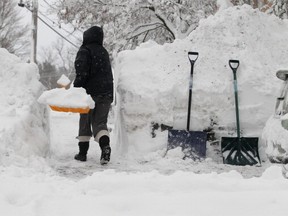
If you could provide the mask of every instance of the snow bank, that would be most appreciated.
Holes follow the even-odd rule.
[[[119,54],[118,61],[118,84],[117,88],[119,109],[122,120],[118,128],[126,128],[127,142],[118,140],[120,147],[136,152],[152,152],[166,147],[167,137],[167,131],[161,132],[157,130],[155,139],[151,138],[151,122],[163,123],[178,129],[185,129],[187,116],[188,90],[190,67],[187,52],[192,51],[199,52],[199,57],[195,64],[194,74],[191,119],[190,130],[201,130],[212,127],[218,139],[222,136],[236,136],[235,131],[236,127],[233,84],[233,74],[227,62],[231,59],[240,60],[240,66],[237,72],[240,112],[240,124],[243,136],[256,136],[260,137],[266,121],[273,112],[276,99],[281,81],[276,78],[275,72],[279,69],[288,67],[288,23],[273,16],[265,14],[246,5],[239,7],[231,7],[220,11],[215,15],[201,21],[199,27],[191,33],[189,37],[183,40],[176,40],[173,44],[158,45],[150,41],[141,45],[133,51],[124,51]],[[260,148],[264,145],[261,141]]]
[[[49,150],[49,125],[47,109],[39,104],[36,100],[42,92],[44,90],[42,85],[39,81],[38,69],[36,65],[24,63],[17,57],[9,53],[4,49],[0,49],[0,119],[1,123],[0,128],[0,164],[4,164],[12,162],[16,163],[22,156],[27,157],[35,155],[40,156],[45,156]]]

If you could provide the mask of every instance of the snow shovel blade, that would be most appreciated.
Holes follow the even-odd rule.
[[[206,132],[198,131],[175,130],[174,130],[173,129],[168,131],[168,145],[167,149],[169,150],[173,149],[177,147],[181,147],[183,152],[185,153],[185,157],[184,158],[188,157],[189,158],[195,159],[202,158],[206,157],[206,146],[207,134]]]
[[[249,165],[261,164],[258,148],[258,137],[222,137],[221,142],[221,149],[223,156],[223,161],[225,164],[238,165],[242,166]]]

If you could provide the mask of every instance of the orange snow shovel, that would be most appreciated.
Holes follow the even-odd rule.
[[[84,114],[89,112],[90,109],[87,105],[87,107],[77,107],[79,108],[71,107],[64,107],[52,105],[49,105],[50,107],[53,111],[62,112],[68,112]],[[61,87],[59,88],[65,88],[67,91],[68,89],[69,84],[57,84]]]
[[[80,113],[83,114],[88,113],[90,109],[89,107],[83,108],[78,108],[62,107],[49,105],[50,107],[53,111],[64,112]]]
[[[206,157],[206,149],[207,133],[202,131],[190,131],[190,119],[191,105],[192,97],[193,75],[194,65],[199,56],[198,52],[188,52],[188,57],[191,64],[191,69],[189,87],[188,113],[187,118],[187,125],[186,130],[180,130],[170,129],[168,132],[168,142],[167,151],[173,149],[177,147],[181,147],[182,151],[186,154],[184,158],[189,157],[187,158],[197,159]]]
[[[221,142],[221,149],[223,156],[223,161],[225,164],[238,165],[243,165],[241,166],[250,165],[254,165],[259,163],[261,164],[260,158],[258,150],[258,137],[240,137],[240,122],[239,117],[238,96],[238,92],[236,72],[240,64],[239,60],[229,60],[229,65],[233,72],[234,82],[235,103],[236,113],[237,133],[237,137],[222,137]]]

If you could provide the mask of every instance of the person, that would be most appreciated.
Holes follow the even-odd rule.
[[[73,85],[76,87],[83,87],[95,102],[95,108],[90,110],[88,114],[80,114],[78,140],[79,152],[74,158],[79,161],[86,161],[90,138],[93,136],[95,141],[99,143],[101,151],[100,163],[103,165],[108,163],[110,160],[111,151],[109,134],[107,124],[108,115],[113,98],[113,76],[108,52],[103,46],[103,38],[104,36],[102,27],[94,26],[84,32],[83,37],[83,43],[77,53],[74,64],[76,72],[76,76]]]

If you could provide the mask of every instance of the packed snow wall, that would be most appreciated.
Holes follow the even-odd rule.
[[[44,89],[43,85],[39,81],[39,75],[37,66],[34,64],[23,63],[19,58],[11,54],[6,50],[0,48],[0,122],[0,164],[4,165],[19,161],[24,157],[26,158],[32,156],[46,156],[49,151],[49,124],[47,108],[37,102],[38,97],[40,96]]]
[[[202,130],[212,127],[218,140],[222,136],[236,136],[236,128],[235,105],[233,85],[233,74],[228,64],[229,59],[235,59],[241,61],[237,72],[240,112],[240,123],[242,136],[257,136],[261,138],[262,131],[267,120],[274,112],[276,98],[279,93],[281,81],[274,76],[278,69],[288,68],[288,24],[286,20],[281,20],[272,15],[268,15],[252,8],[246,4],[240,7],[231,7],[220,11],[215,15],[201,21],[199,27],[183,40],[176,40],[171,44],[159,45],[151,41],[144,43],[134,50],[121,52],[118,57],[116,74],[117,80],[117,95],[120,119],[118,126],[122,131],[120,138],[127,137],[117,141],[121,149],[141,153],[151,152],[165,148],[167,141],[167,131],[155,130],[156,138],[151,137],[151,122],[168,125],[178,129],[185,129],[187,116],[188,90],[190,71],[190,63],[187,55],[188,51],[199,52],[199,57],[195,64],[194,68],[192,102],[190,130]],[[260,148],[264,146],[264,142],[260,139]],[[125,136],[122,129],[125,128]]]

